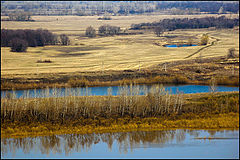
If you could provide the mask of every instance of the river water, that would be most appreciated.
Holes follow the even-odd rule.
[[[127,89],[129,93],[130,91],[131,86],[116,86],[108,87],[104,86],[106,87],[97,87],[79,88],[81,87],[75,88],[60,88],[40,89],[18,90],[14,91],[16,98],[25,97],[33,98],[36,97],[61,97],[69,95],[83,96],[88,95],[108,95],[108,91],[111,87],[111,95],[119,95],[121,90],[125,88],[126,89]],[[179,92],[188,94],[191,93],[204,93],[212,91],[210,86],[202,85],[181,85],[169,86],[165,85],[167,86],[163,86],[165,90],[171,93],[171,94],[175,94]],[[151,88],[153,88],[157,86],[159,87],[159,85],[137,85],[132,87],[134,89],[138,89],[138,95],[143,95],[151,91]],[[239,87],[238,87],[217,86],[216,85],[215,91],[218,92],[235,91],[239,91]],[[13,93],[13,91],[1,91],[1,97],[5,97],[7,93]]]
[[[30,138],[31,137],[25,138],[9,139],[1,138],[1,158],[80,158],[136,158],[140,159],[145,158],[219,158],[239,159],[239,130],[190,130],[178,129],[176,130],[148,131],[120,132],[116,133],[90,134],[80,135],[76,134],[66,135],[58,135]],[[214,139],[206,139],[210,137]]]

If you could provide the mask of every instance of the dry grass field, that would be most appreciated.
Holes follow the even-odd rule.
[[[36,22],[26,22],[6,21],[2,21],[1,26],[1,28],[12,29],[35,29],[42,28],[47,29],[57,34],[61,34],[63,33],[69,35],[76,35],[85,33],[85,29],[90,25],[96,29],[100,26],[106,24],[117,26],[119,26],[123,29],[128,28],[133,24],[151,22],[158,21],[162,19],[171,18],[199,18],[207,16],[223,16],[221,15],[203,14],[205,15],[141,15],[119,16],[111,16],[112,20],[98,20],[98,18],[103,16],[33,16],[34,21]],[[237,14],[230,14],[228,15],[224,14],[224,16],[235,18],[237,17]],[[2,16],[2,19],[8,17],[6,16]]]
[[[108,24],[122,27],[120,29],[128,28],[134,23],[151,22],[166,18],[193,17],[213,16],[211,15],[155,15],[149,16],[143,15],[141,16],[120,16],[112,17],[112,20],[97,20],[98,16],[34,16],[35,22],[24,22],[2,21],[1,28],[10,29],[35,29],[40,28],[47,29],[57,34],[65,33],[70,36],[71,42],[71,46],[61,46],[29,47],[25,53],[18,53],[10,52],[10,48],[4,47],[1,48],[1,73],[2,77],[16,77],[26,75],[37,75],[41,73],[68,73],[81,72],[110,71],[116,71],[130,69],[148,68],[164,62],[169,62],[188,59],[194,59],[200,56],[204,58],[218,56],[223,56],[227,54],[229,48],[235,48],[239,53],[239,29],[225,29],[219,30],[211,29],[200,29],[178,30],[166,32],[160,37],[156,37],[154,33],[145,31],[144,34],[132,35],[125,35],[109,37],[103,37],[89,38],[80,36],[85,33],[85,28],[91,25],[96,29],[103,24]],[[201,36],[207,32],[210,38],[209,45],[214,42],[212,46],[206,48],[195,54],[193,54],[205,46],[198,46],[175,48],[162,47],[163,44],[177,42],[187,42],[190,37],[196,44],[200,42]],[[49,60],[53,63],[37,63],[38,60]],[[227,15],[234,17],[235,15]]]

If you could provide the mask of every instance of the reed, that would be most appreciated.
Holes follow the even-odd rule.
[[[27,124],[33,122],[45,122],[65,124],[69,122],[75,122],[82,123],[80,119],[90,119],[89,123],[100,118],[121,118],[128,117],[133,118],[140,117],[138,118],[155,117],[178,116],[187,113],[192,113],[196,114],[203,113],[220,113],[239,112],[239,94],[235,93],[231,94],[221,95],[210,94],[204,97],[196,99],[186,99],[183,94],[179,92],[174,95],[164,89],[163,85],[156,85],[151,87],[149,92],[146,87],[140,88],[139,86],[132,85],[128,86],[121,86],[119,89],[119,96],[113,96],[110,87],[107,96],[88,96],[91,91],[87,87],[74,89],[66,88],[64,95],[59,89],[55,88],[50,92],[50,89],[48,88],[40,93],[43,98],[37,98],[37,93],[35,89],[34,98],[30,98],[29,92],[25,92],[23,97],[18,98],[17,100],[15,92],[6,96],[1,96],[1,121],[3,125],[7,125],[8,122],[19,122]],[[140,92],[144,95],[139,95]]]

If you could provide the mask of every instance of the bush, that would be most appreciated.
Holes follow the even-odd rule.
[[[96,31],[92,26],[88,26],[90,27],[87,27],[85,34],[87,37],[96,37]]]
[[[203,34],[201,38],[201,40],[200,44],[202,45],[206,45],[208,43],[209,39],[208,35],[207,34]]]
[[[28,46],[28,45],[27,41],[17,38],[13,38],[15,39],[12,39],[10,43],[11,51],[14,52],[25,52]]]
[[[227,58],[236,58],[237,56],[235,53],[236,49],[235,51],[235,48],[230,48],[228,51]]]
[[[60,38],[61,45],[69,45],[70,43],[69,37],[67,35],[63,34],[62,35],[61,33]]]
[[[113,18],[107,17],[99,17],[98,20],[111,20]]]

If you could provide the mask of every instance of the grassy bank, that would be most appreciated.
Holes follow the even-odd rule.
[[[75,122],[71,122],[67,124],[61,125],[63,124],[53,123],[55,124],[44,122],[46,123],[31,123],[27,124],[17,123],[10,123],[7,128],[1,127],[1,138],[7,138],[30,137],[51,135],[72,134],[82,134],[95,133],[118,132],[124,132],[140,130],[141,131],[149,131],[158,130],[186,128],[187,129],[239,129],[239,113],[228,113],[226,114],[185,114],[181,116],[173,118],[174,117],[166,118],[155,117],[143,118],[129,118],[131,117],[112,119],[100,119],[95,121],[87,119],[81,119]],[[87,125],[80,124],[78,123],[91,123]]]
[[[5,82],[1,83],[1,90],[10,90],[14,89],[18,90],[22,89],[47,88],[51,88],[58,87],[56,88],[67,87],[84,87],[89,86],[87,87],[104,86],[112,86],[136,84],[156,84],[160,83],[165,84],[178,84],[197,83],[196,81],[192,82],[186,77],[180,76],[168,76],[170,77],[165,76],[159,77],[161,76],[157,76],[155,77],[151,77],[143,78],[145,77],[139,78],[123,78],[122,80],[110,81],[101,81],[97,80],[91,81],[85,78],[78,78],[80,79],[75,78],[71,78],[65,83],[58,83],[60,82],[54,83],[21,83]],[[233,81],[232,84],[234,84]],[[207,81],[206,84],[208,83]]]
[[[53,83],[45,82],[39,82],[41,83],[34,82],[20,83],[16,82],[6,81],[1,83],[1,90],[10,90],[14,89],[17,90],[30,89],[49,88],[53,88],[74,87],[84,87],[89,86],[87,87],[106,86],[117,86],[135,84],[170,84],[174,85],[185,84],[195,84],[210,85],[211,83],[211,79],[199,80],[194,79],[190,79],[189,76],[182,75],[166,76],[154,76],[154,77],[150,75],[151,76],[136,78],[124,78],[120,80],[114,80],[116,81],[108,80],[103,81],[95,80],[87,80],[89,79],[83,77],[81,78],[69,78],[66,83],[62,82],[51,82]],[[228,76],[223,76],[215,78],[215,85],[237,86],[239,86],[239,75],[238,77]]]
[[[223,128],[239,128],[239,93],[223,93],[209,94],[211,93],[184,95],[180,93],[173,95],[160,86],[152,88],[150,93],[140,96],[137,94],[140,92],[139,87],[130,87],[130,93],[126,88],[122,88],[119,96],[112,96],[110,89],[107,96],[90,96],[78,97],[76,93],[66,94],[66,97],[46,98],[28,98],[27,96],[19,99],[12,97],[1,99],[1,125],[2,137],[56,134],[71,133],[84,133],[101,132],[118,131],[136,129],[151,129],[174,128],[210,128],[214,129]],[[46,96],[50,93],[46,91]]]

